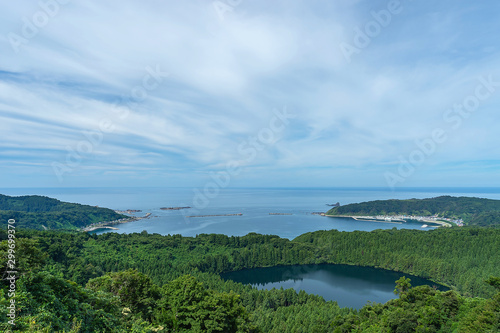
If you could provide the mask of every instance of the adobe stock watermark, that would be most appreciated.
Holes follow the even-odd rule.
[[[373,39],[377,38],[381,33],[383,29],[388,27],[391,23],[394,16],[399,15],[403,10],[403,6],[399,0],[390,0],[387,4],[386,8],[378,11],[371,11],[371,15],[372,19],[365,23],[363,27],[356,26],[354,29],[354,35],[351,43],[341,42],[339,46],[342,53],[347,62],[351,63],[353,55],[361,53],[361,51],[369,46]],[[413,0],[406,0],[411,2]]]
[[[452,108],[447,109],[443,115],[443,120],[448,126],[447,130],[441,127],[434,128],[429,137],[424,139],[415,141],[416,148],[406,157],[402,155],[398,156],[399,164],[396,172],[386,172],[384,175],[387,185],[392,189],[397,185],[403,182],[414,174],[419,166],[420,166],[432,155],[436,152],[438,146],[448,140],[450,134],[460,128],[464,120],[469,118],[481,105],[481,103],[490,98],[497,90],[500,85],[500,81],[494,81],[493,74],[486,77],[482,76],[478,78],[479,82],[475,88],[473,93],[465,97],[461,103],[455,103]]]
[[[17,279],[16,274],[18,273],[16,269],[16,248],[15,225],[16,221],[13,219],[9,219],[7,231],[8,235],[7,266],[5,281],[6,280],[9,282],[8,287],[7,294],[9,301],[7,308],[7,312],[8,322],[11,326],[15,326],[16,310],[15,298],[16,292],[16,281]]]
[[[123,121],[129,116],[131,108],[135,105],[144,102],[148,97],[150,92],[158,88],[170,74],[161,70],[159,64],[154,68],[147,66],[145,69],[146,73],[143,77],[141,84],[134,86],[127,95],[125,95],[113,104],[112,110],[115,114],[114,118],[108,117],[104,118],[99,121],[98,128],[90,131],[81,131],[82,139],[71,146],[64,147],[67,151],[64,162],[53,162],[51,165],[54,173],[60,182],[63,182],[63,176],[68,173],[72,172],[81,165],[85,157],[93,153],[103,142],[105,134],[109,134],[115,132],[117,120]]]
[[[39,9],[32,15],[28,17],[22,17],[22,25],[19,33],[11,32],[7,34],[7,39],[15,53],[19,53],[21,47],[26,45],[34,38],[50,23],[50,21],[60,13],[62,6],[64,6],[71,2],[71,0],[43,0],[38,2]]]
[[[290,123],[290,120],[296,118],[296,115],[289,113],[286,107],[281,110],[274,109],[273,114],[266,127],[261,128],[256,135],[249,137],[240,143],[237,148],[238,158],[228,161],[225,166],[224,170],[210,173],[211,181],[207,182],[202,188],[195,188],[192,203],[192,207],[195,209],[194,214],[198,214],[200,210],[207,207],[212,199],[218,196],[220,190],[229,186],[233,178],[241,173],[244,166],[254,161],[258,156],[262,152],[274,144],[279,140],[279,134],[283,132]]]
[[[227,13],[232,13],[235,9],[238,6],[244,1],[242,0],[217,0],[212,2],[212,5],[218,16],[221,21],[224,21]]]

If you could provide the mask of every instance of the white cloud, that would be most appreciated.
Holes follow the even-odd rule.
[[[222,20],[209,2],[199,1],[187,3],[157,0],[144,3],[129,1],[71,3],[65,6],[15,54],[6,36],[12,32],[22,35],[23,17],[31,18],[41,9],[37,4],[9,3],[1,15],[0,62],[0,147],[11,149],[5,158],[34,167],[65,159],[67,146],[74,147],[84,138],[82,131],[97,131],[102,120],[107,119],[115,126],[112,132],[103,134],[103,140],[78,170],[91,178],[93,170],[129,166],[126,172],[174,168],[202,172],[224,166],[227,161],[240,158],[237,146],[269,125],[273,108],[287,107],[297,116],[280,135],[277,143],[268,147],[250,164],[250,168],[264,165],[270,170],[289,170],[291,179],[295,178],[293,169],[324,168],[350,168],[384,168],[414,150],[416,140],[428,137],[434,128],[450,126],[443,119],[443,112],[475,91],[478,76],[492,75],[500,81],[498,50],[491,44],[499,24],[488,14],[493,3],[471,6],[461,1],[428,7],[424,4],[405,4],[404,10],[348,63],[340,51],[339,43],[352,41],[354,28],[372,19],[370,11],[386,8],[387,2],[345,1],[330,3],[313,3],[304,1],[242,2]],[[429,163],[443,164],[465,160],[480,160],[499,150],[495,147],[496,128],[489,125],[498,121],[499,98],[491,97],[455,132],[450,132],[450,139]],[[169,73],[154,89],[148,90],[146,98],[136,103],[116,102],[123,94],[129,101],[136,88],[141,87],[150,67]]]

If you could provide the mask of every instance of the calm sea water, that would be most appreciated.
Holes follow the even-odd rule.
[[[184,236],[195,236],[202,233],[217,233],[238,236],[242,236],[252,232],[277,235],[285,238],[292,239],[301,234],[312,231],[336,229],[344,231],[384,229],[397,228],[423,229],[419,223],[405,223],[401,224],[355,221],[350,219],[330,218],[310,214],[314,212],[324,212],[330,209],[327,205],[339,202],[343,205],[351,203],[382,199],[428,198],[442,195],[465,196],[500,199],[500,188],[408,188],[391,191],[386,188],[239,188],[221,189],[216,195],[202,196],[190,188],[24,188],[19,189],[1,189],[0,193],[10,195],[26,195],[31,194],[44,195],[66,201],[111,208],[117,210],[138,209],[143,211],[136,216],[142,216],[148,213],[152,213],[152,218],[130,223],[118,225],[119,230],[112,232],[127,233],[146,231],[150,233],[169,234],[180,234]],[[190,206],[194,208],[177,211],[164,211],[160,207]],[[239,214],[242,216],[188,217],[195,215]],[[270,213],[280,213],[292,215],[270,215]]]
[[[404,228],[427,230],[432,228],[421,228],[421,223],[405,223],[401,224],[357,221],[351,219],[331,218],[312,215],[313,212],[326,212],[330,207],[326,205],[338,202],[343,205],[353,203],[382,199],[430,198],[442,195],[467,196],[495,199],[500,199],[500,188],[409,188],[392,191],[382,188],[242,188],[224,189],[209,198],[201,198],[190,188],[24,188],[22,189],[0,189],[0,193],[10,195],[44,195],[65,201],[110,208],[117,210],[138,209],[143,211],[136,216],[143,216],[147,213],[152,213],[152,218],[118,225],[119,230],[102,232],[134,233],[145,230],[150,233],[169,234],[180,234],[184,236],[195,236],[202,233],[216,233],[229,235],[242,236],[252,232],[277,235],[284,238],[292,239],[306,232],[335,229],[344,231]],[[278,267],[231,273],[233,279],[244,278],[253,278],[245,282],[254,284],[259,288],[279,287],[301,289],[309,293],[318,294],[329,300],[336,300],[340,306],[360,308],[368,301],[384,302],[394,297],[394,281],[400,277],[399,273],[362,267],[348,267],[339,265],[331,266],[306,266]],[[160,207],[190,206],[194,208],[177,211],[164,211]],[[238,214],[242,216],[188,217],[194,215]],[[413,285],[428,283],[413,279]],[[283,213],[292,215],[270,215],[270,213]]]
[[[396,297],[393,292],[395,288],[395,281],[404,276],[411,279],[412,286],[427,285],[433,286],[442,291],[449,289],[425,279],[397,272],[367,267],[321,264],[323,265],[308,265],[284,266],[250,269],[221,274],[221,277],[245,284],[249,284],[259,289],[285,288],[284,289],[292,288],[298,291],[303,290],[310,294],[321,295],[326,301],[336,301],[342,307],[348,307],[358,309],[362,308],[368,301],[380,303],[384,303]]]

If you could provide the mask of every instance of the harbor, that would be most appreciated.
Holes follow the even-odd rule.
[[[412,216],[366,216],[344,215],[325,215],[323,216],[332,217],[345,218],[349,218],[353,219],[357,221],[374,222],[393,223],[401,224],[402,223],[406,223],[409,221],[414,221],[418,222],[423,223],[427,226],[427,224],[425,223],[434,224],[444,227],[451,227],[452,225],[445,221],[443,221],[438,218],[434,217]]]

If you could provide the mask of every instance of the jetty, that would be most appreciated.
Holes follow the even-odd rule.
[[[269,213],[269,215],[294,215],[291,213]]]
[[[142,210],[130,209],[128,209],[123,211],[119,210],[115,210],[116,213],[121,214],[130,214],[128,215],[135,213],[142,212]]]
[[[362,216],[351,216],[352,219],[360,221],[376,222],[393,223],[401,224],[406,222],[405,220],[397,219],[399,218],[382,217]]]
[[[184,206],[186,207],[162,207],[159,209],[164,210],[179,210],[193,208],[189,206]]]
[[[326,214],[323,216],[331,217],[346,218],[350,218],[359,221],[375,222],[394,223],[398,223],[398,224],[407,222],[405,220],[394,217],[380,216],[364,216],[342,215],[326,215]]]
[[[188,218],[207,217],[215,217],[232,216],[241,216],[244,214],[240,213],[237,213],[233,214],[223,214],[205,215],[201,215],[185,216]]]

